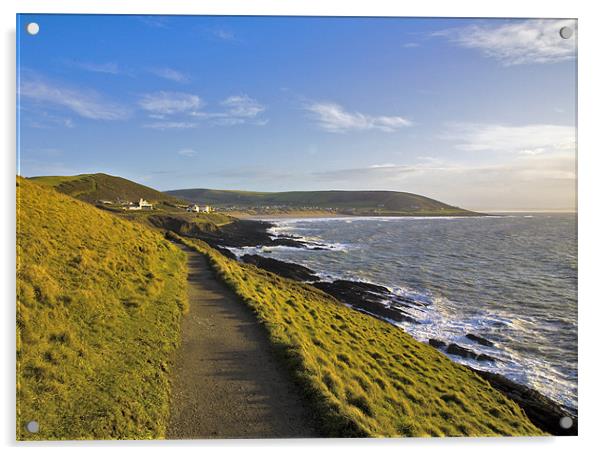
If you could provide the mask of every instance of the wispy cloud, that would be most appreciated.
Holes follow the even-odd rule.
[[[169,28],[169,21],[167,17],[163,16],[151,15],[146,16],[135,16],[139,21],[148,26],[154,28],[160,28],[162,29]]]
[[[501,152],[516,153],[526,155],[533,155],[545,153],[574,152],[576,144],[576,129],[572,126],[541,124],[514,126],[495,124],[456,123],[448,125],[448,129],[443,138],[456,142],[455,148],[460,150],[480,152]]]
[[[567,26],[576,29],[576,20],[561,20],[537,19],[506,22],[501,21],[495,25],[477,25],[448,29],[436,32],[432,35],[444,37],[460,46],[481,51],[485,56],[497,59],[505,66],[535,63],[540,64],[560,62],[575,58],[576,48],[575,34],[570,40],[561,38],[559,32],[562,27]]]
[[[184,73],[168,67],[161,67],[159,68],[151,68],[149,71],[153,74],[159,77],[164,79],[169,80],[180,83],[185,83],[189,81],[190,77]]]
[[[323,130],[334,133],[343,133],[351,131],[368,130],[379,130],[385,132],[393,132],[412,125],[412,122],[400,116],[373,116],[360,113],[346,111],[341,105],[331,102],[317,102],[307,105],[305,108],[317,122],[318,126]]]
[[[233,42],[238,40],[237,39],[233,31],[223,28],[215,28],[210,30],[210,32],[213,37],[223,41]]]
[[[257,100],[251,98],[247,95],[237,95],[235,96],[231,96],[221,102],[221,105],[227,109],[227,113],[234,117],[249,118],[253,118],[265,111],[265,106],[261,105]]]
[[[245,94],[231,96],[221,101],[220,104],[224,109],[224,111],[212,112],[194,112],[192,115],[198,118],[209,120],[210,124],[221,126],[229,126],[243,124],[250,124],[258,126],[262,126],[267,124],[268,120],[262,117],[261,114],[266,111],[266,107],[254,99]]]
[[[39,79],[25,79],[21,81],[19,88],[19,93],[21,97],[37,102],[67,109],[85,118],[99,120],[119,120],[129,117],[129,110],[122,105],[107,100],[98,93],[92,90],[85,90],[69,87],[59,85]]]
[[[193,112],[203,106],[204,102],[199,96],[192,94],[180,92],[171,92],[162,91],[143,95],[139,101],[140,107],[149,112],[156,115],[166,115],[189,112]]]
[[[195,150],[188,148],[184,149],[182,149],[177,151],[177,154],[182,156],[189,157],[194,157],[198,155],[198,152]]]
[[[189,129],[199,127],[198,123],[193,122],[177,121],[164,121],[160,122],[155,122],[142,125],[145,128],[155,129],[159,130],[180,129]]]
[[[518,155],[503,163],[485,163],[481,164],[449,161],[433,159],[425,159],[409,164],[384,163],[353,168],[324,170],[305,176],[305,181],[327,182],[329,186],[344,189],[395,189],[429,196],[448,203],[478,210],[509,209],[575,209],[575,189],[576,169],[574,156],[563,154],[550,155]]]
[[[159,121],[146,124],[143,127],[157,129],[179,129],[200,127],[203,123],[215,126],[229,126],[243,124],[249,124],[259,126],[267,124],[268,120],[261,116],[267,107],[245,94],[231,96],[218,103],[224,110],[210,111],[203,110],[205,103],[198,95],[180,92],[168,92],[162,91],[143,95],[139,100],[139,106],[147,112],[148,117]]]
[[[117,75],[127,73],[124,69],[120,68],[118,64],[114,62],[99,63],[89,62],[78,62],[72,61],[68,63],[70,65],[86,71],[107,74]]]
[[[75,127],[75,122],[69,117],[54,114],[38,108],[32,109],[22,105],[18,108],[23,112],[27,113],[25,120],[29,126],[39,129],[45,129],[58,127],[71,128]]]

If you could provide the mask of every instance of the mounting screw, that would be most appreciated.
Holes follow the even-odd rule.
[[[33,35],[37,35],[39,32],[40,28],[38,23],[34,22],[31,22],[26,25],[26,30],[28,34]]]
[[[571,27],[565,26],[566,27],[562,27],[559,32],[562,39],[569,39],[571,38],[573,34],[573,30]]]
[[[561,428],[566,429],[570,429],[573,425],[573,421],[571,417],[565,416],[561,418],[559,423]]]
[[[37,433],[39,430],[39,425],[37,421],[31,421],[26,424],[26,428],[28,432],[33,433]]]

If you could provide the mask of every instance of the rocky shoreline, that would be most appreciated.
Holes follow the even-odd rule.
[[[400,322],[421,323],[409,313],[407,309],[419,310],[427,304],[417,300],[394,294],[386,287],[358,281],[344,280],[324,281],[313,270],[298,264],[286,262],[255,254],[235,255],[229,248],[282,246],[311,249],[327,249],[326,245],[306,242],[293,236],[273,236],[267,231],[274,225],[270,222],[251,220],[238,220],[211,232],[197,230],[182,233],[182,229],[174,229],[183,235],[201,239],[227,256],[256,266],[287,278],[305,282],[331,295],[343,303],[359,311],[389,322]],[[471,368],[495,388],[515,401],[538,427],[553,435],[577,435],[577,418],[555,402],[535,390],[512,381],[498,374]],[[494,362],[498,359],[486,354],[476,352],[466,347],[453,343],[448,344],[440,340],[430,339],[428,344],[447,354],[475,360],[479,362]],[[465,337],[478,345],[491,347],[494,343],[477,334],[467,333]],[[563,427],[560,422],[567,423],[567,416],[573,424],[568,429]]]

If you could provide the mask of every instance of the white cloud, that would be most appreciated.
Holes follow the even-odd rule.
[[[574,152],[576,144],[576,129],[571,126],[540,124],[512,126],[497,124],[483,124],[458,123],[450,124],[448,130],[442,137],[457,142],[455,147],[460,150],[473,151],[507,152],[528,155],[563,152]]]
[[[408,164],[377,164],[354,168],[325,170],[304,177],[304,181],[326,182],[330,187],[342,189],[359,189],[373,190],[392,189],[425,195],[453,205],[476,210],[534,209],[539,210],[570,210],[576,208],[575,199],[576,164],[574,155],[557,154],[555,155],[517,155],[502,163],[485,163],[481,164],[445,161],[427,158]]]
[[[87,71],[115,75],[122,74],[124,71],[119,67],[117,63],[111,62],[103,63],[81,62],[72,62],[72,66],[73,65],[79,68]]]
[[[156,122],[148,124],[143,125],[144,128],[156,129],[160,130],[175,129],[189,129],[198,127],[198,124],[193,122],[177,121],[166,121],[164,122]]]
[[[210,32],[214,35],[213,36],[223,41],[227,41],[231,42],[236,41],[236,37],[234,33],[232,31],[221,28],[216,28],[218,29],[214,29]]]
[[[435,36],[442,36],[463,47],[479,50],[485,55],[496,59],[506,66],[533,63],[543,64],[559,62],[575,58],[576,50],[576,42],[575,35],[569,39],[560,38],[559,31],[562,27],[567,26],[576,29],[576,21],[568,20],[536,19],[538,20],[504,21],[499,21],[499,25],[473,25],[465,27],[444,30],[434,33]]]
[[[389,168],[393,168],[397,167],[397,165],[393,163],[385,163],[381,164],[374,164],[369,166],[370,169],[378,169]]]
[[[378,130],[386,132],[392,132],[405,127],[411,126],[412,122],[400,116],[372,116],[356,112],[351,112],[347,111],[341,106],[332,102],[316,102],[305,107],[317,121],[320,128],[326,131],[336,133],[342,133],[350,131],[365,130]]]
[[[184,149],[182,149],[177,151],[178,154],[182,156],[189,157],[193,157],[198,155],[198,152],[192,149],[188,148]]]
[[[268,120],[260,116],[266,109],[266,107],[247,95],[243,94],[228,97],[219,103],[226,109],[220,112],[213,112],[195,111],[190,114],[197,118],[209,121],[212,125],[221,126],[230,126],[242,124],[251,124],[257,126],[263,126],[267,124]]]
[[[101,120],[117,120],[127,118],[130,112],[123,106],[106,100],[96,92],[89,90],[83,90],[56,85],[37,79],[26,79],[20,81],[19,92],[20,96],[41,103],[62,107],[72,111],[85,118]]]
[[[221,105],[227,108],[228,114],[233,117],[252,118],[257,116],[265,111],[265,107],[255,100],[246,95],[238,95],[236,96],[231,96],[221,102]]]
[[[184,83],[189,81],[189,76],[186,74],[171,68],[165,67],[155,68],[148,70],[153,74],[164,79],[170,80],[175,82]]]
[[[194,128],[200,126],[202,121],[215,126],[229,126],[243,124],[249,124],[260,126],[267,124],[268,120],[260,116],[267,108],[247,95],[230,96],[219,103],[225,109],[215,112],[209,112],[201,110],[205,104],[199,96],[180,92],[167,92],[163,91],[144,95],[140,98],[139,105],[148,112],[148,117],[159,121],[143,125],[147,128],[162,129],[173,129]]]
[[[199,96],[191,94],[179,92],[171,92],[161,91],[156,93],[146,94],[141,97],[139,104],[145,110],[154,114],[162,115],[192,112],[203,106],[204,102]]]

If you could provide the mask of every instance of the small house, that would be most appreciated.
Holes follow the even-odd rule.
[[[201,211],[200,205],[199,207],[197,204],[192,204],[187,207],[187,211],[189,212],[193,212],[198,213]]]
[[[153,204],[152,204],[145,200],[141,198],[140,199],[138,205],[135,205],[129,206],[129,210],[153,210]]]

